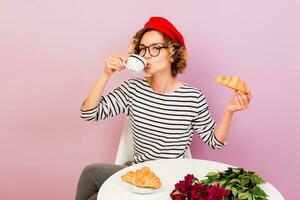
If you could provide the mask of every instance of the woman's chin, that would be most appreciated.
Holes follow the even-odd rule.
[[[152,73],[145,71],[144,72],[145,74],[152,75]]]

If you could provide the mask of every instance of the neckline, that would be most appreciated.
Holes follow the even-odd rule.
[[[150,90],[152,92],[159,95],[166,96],[172,95],[174,94],[183,88],[186,84],[184,83],[181,84],[181,86],[170,92],[166,93],[160,93],[154,90],[153,89],[149,83],[147,79],[147,77],[143,77],[143,80],[146,82],[147,86]]]

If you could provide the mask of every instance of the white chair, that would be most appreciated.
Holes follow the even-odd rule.
[[[115,164],[121,165],[127,162],[132,160],[133,156],[133,134],[132,134],[130,118],[127,116],[125,119],[122,131],[116,157],[115,162]],[[184,158],[192,158],[192,156],[189,148],[185,151]]]

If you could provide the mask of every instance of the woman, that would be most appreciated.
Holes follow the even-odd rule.
[[[210,117],[209,109],[204,96],[200,90],[176,79],[178,73],[183,73],[186,67],[186,49],[183,37],[179,31],[166,19],[159,17],[151,17],[142,29],[135,34],[132,43],[130,53],[134,53],[144,57],[149,62],[144,70],[150,76],[142,78],[134,78],[126,81],[113,91],[105,96],[101,96],[104,88],[112,74],[117,71],[119,72],[125,69],[124,64],[126,57],[119,55],[110,56],[106,61],[104,70],[101,76],[92,88],[86,100],[81,108],[81,117],[87,120],[102,120],[124,113],[130,117],[134,139],[134,154],[132,164],[157,159],[183,158],[186,150],[190,144],[192,139],[192,133],[195,131],[205,143],[207,143],[211,148],[219,149],[224,146],[234,112],[246,109],[250,105],[251,92],[245,95],[237,91],[233,91],[234,96],[225,109],[221,121],[216,125],[215,121]],[[77,200],[96,199],[98,191],[104,181],[115,172],[127,166],[125,165],[93,164],[86,167],[82,173],[78,185],[76,197]]]

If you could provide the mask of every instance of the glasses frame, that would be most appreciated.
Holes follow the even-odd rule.
[[[165,44],[159,43],[154,43],[148,46],[144,45],[139,46],[138,54],[143,57],[146,55],[147,51],[150,53],[148,54],[152,56],[150,57],[157,57],[159,55],[162,48],[168,48],[168,46],[163,45]],[[158,53],[155,55],[152,54],[150,50],[150,46],[151,47],[153,46],[157,46],[158,48]],[[139,53],[141,52],[141,46],[144,50],[145,48],[145,51],[143,55]],[[159,46],[162,45],[164,46]]]

